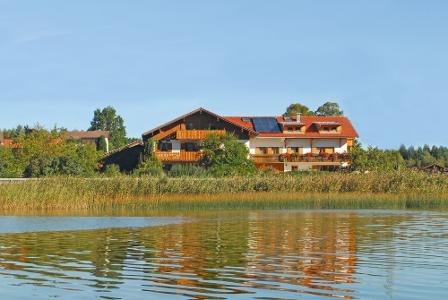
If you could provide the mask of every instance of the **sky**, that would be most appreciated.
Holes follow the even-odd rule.
[[[11,128],[19,124],[40,124],[48,127],[61,126],[71,129],[88,129],[94,109],[112,105],[124,119],[129,136],[138,137],[145,131],[201,106],[221,115],[281,115],[290,103],[298,102],[315,109],[326,101],[337,101],[358,131],[362,144],[394,149],[402,144],[419,146],[425,144],[448,145],[445,120],[448,113],[448,1],[381,0],[325,1],[279,0],[275,1],[225,0],[220,1],[172,0],[94,0],[61,1],[57,0],[0,0],[0,128]]]

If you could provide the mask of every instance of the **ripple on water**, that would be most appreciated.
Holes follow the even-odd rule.
[[[96,297],[106,299],[139,299],[149,297],[160,299],[241,299],[358,298],[447,299],[448,286],[448,243],[446,236],[448,229],[448,215],[443,213],[414,212],[302,211],[273,212],[253,211],[230,215],[219,213],[201,218],[196,215],[187,223],[178,218],[162,218],[157,220],[149,218],[73,218],[50,225],[36,217],[16,219],[0,235],[0,295],[2,299],[51,298],[75,299]],[[59,231],[62,225],[72,224],[77,220],[84,228],[93,229],[92,224],[109,227],[94,230]],[[13,233],[15,223],[19,229],[25,232]],[[34,232],[40,228],[54,231]],[[7,223],[0,216],[0,225]],[[130,220],[132,225],[121,226]]]

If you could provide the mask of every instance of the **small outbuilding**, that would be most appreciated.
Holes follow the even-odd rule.
[[[420,170],[428,173],[435,174],[448,174],[448,168],[440,165],[441,164],[433,164],[420,168]]]

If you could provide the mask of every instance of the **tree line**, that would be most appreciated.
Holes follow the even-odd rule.
[[[15,128],[1,131],[5,138],[13,139],[17,148],[0,146],[0,177],[37,177],[63,175],[88,177],[104,173],[111,176],[119,174],[119,168],[113,165],[104,167],[99,163],[99,159],[104,153],[104,148],[100,145],[91,145],[64,139],[64,134],[68,129],[58,127],[48,130],[38,125],[32,127],[19,125]],[[230,134],[222,136],[211,136],[201,144],[204,156],[197,166],[185,165],[176,165],[169,171],[172,176],[188,175],[197,176],[209,176],[245,175],[257,173],[252,161],[248,159],[249,150]],[[438,164],[442,166],[448,166],[448,147],[439,146],[407,147],[403,145],[398,149],[392,150],[384,150],[373,147],[364,147],[357,141],[350,154],[352,171],[387,171]],[[88,130],[100,130],[109,131],[111,136],[111,149],[119,148],[134,140],[127,137],[123,118],[119,115],[113,107],[108,106],[102,109],[95,110]],[[303,104],[295,103],[288,106],[284,114],[286,116],[293,116],[299,113],[303,115],[334,116],[340,116],[344,114],[336,102],[326,102],[313,111]],[[164,174],[162,164],[153,154],[154,144],[147,143],[140,163],[133,174],[137,176],[149,175],[159,176]]]

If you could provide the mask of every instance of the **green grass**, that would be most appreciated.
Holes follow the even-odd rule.
[[[192,209],[196,210],[213,209],[273,209],[290,208],[294,209],[327,208],[343,209],[386,208],[398,209],[411,208],[448,208],[448,175],[431,175],[415,172],[394,172],[392,173],[348,174],[334,173],[314,173],[306,175],[279,175],[244,177],[206,178],[185,177],[181,178],[161,178],[147,177],[139,178],[122,176],[113,178],[87,178],[60,177],[9,184],[0,184],[0,209],[5,210],[34,209],[61,210],[111,208],[153,209]]]

